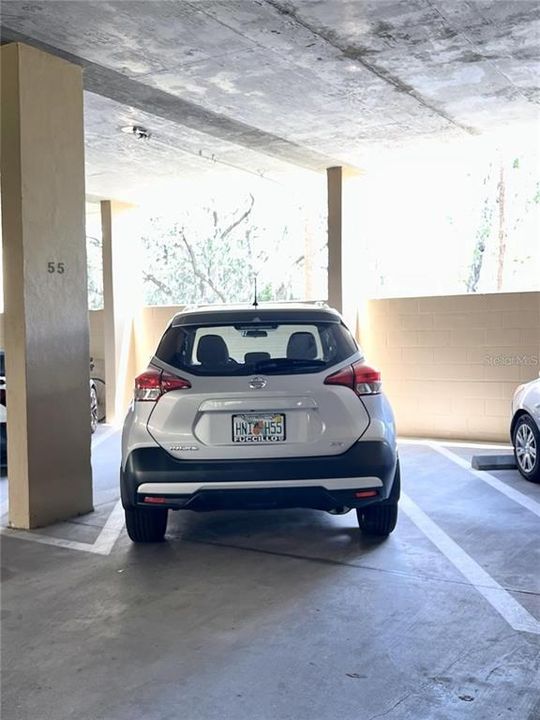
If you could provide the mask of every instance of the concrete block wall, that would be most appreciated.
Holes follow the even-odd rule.
[[[358,324],[359,339],[369,362],[381,369],[385,388],[395,409],[399,433],[403,435],[507,442],[511,399],[516,386],[537,377],[540,369],[540,292],[371,300],[361,309]]]

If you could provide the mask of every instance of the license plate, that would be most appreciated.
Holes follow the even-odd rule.
[[[232,439],[234,443],[272,443],[285,441],[285,414],[249,414],[233,415],[232,420]]]

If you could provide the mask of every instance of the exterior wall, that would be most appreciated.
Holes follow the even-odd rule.
[[[398,431],[401,435],[508,442],[511,399],[517,384],[537,378],[540,367],[540,292],[372,300],[359,312],[358,333],[368,361],[382,371],[384,385],[396,412]]]

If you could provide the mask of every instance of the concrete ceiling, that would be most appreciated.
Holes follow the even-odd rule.
[[[85,99],[87,146],[87,188],[93,195],[129,198],[149,185],[237,168],[270,178],[280,178],[285,173],[316,172],[336,163],[360,167],[369,149],[435,136],[465,137],[507,124],[538,119],[540,65],[539,60],[540,15],[538,2],[491,0],[286,0],[102,1],[68,0],[40,2],[4,0],[1,7],[2,43],[19,39],[81,64],[85,69]],[[120,132],[121,127],[134,122],[148,127],[154,136],[148,141],[139,141]]]

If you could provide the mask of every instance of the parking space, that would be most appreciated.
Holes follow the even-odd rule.
[[[519,478],[517,471],[494,472],[492,477],[530,502],[527,508],[440,452],[440,446],[406,441],[400,445],[404,493],[398,529],[384,542],[362,537],[352,516],[294,510],[173,515],[165,545],[133,546],[125,534],[118,508],[119,434],[102,427],[94,440],[95,513],[30,534],[3,530],[5,718],[152,720],[171,717],[210,718],[369,719],[382,716],[393,718],[538,718],[540,711],[536,684],[539,670],[540,604],[538,537],[539,488]],[[442,444],[460,459],[479,449]],[[100,552],[87,551],[98,544]]]
[[[540,720],[540,401],[540,228],[538,114],[538,0],[507,2],[420,0],[258,0],[233,2],[3,0],[0,15],[2,69],[0,287],[0,484],[2,720]]]

